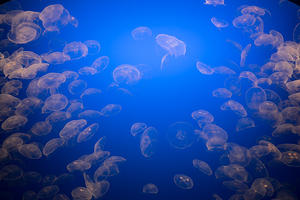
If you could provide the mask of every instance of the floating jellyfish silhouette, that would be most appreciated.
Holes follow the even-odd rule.
[[[198,159],[194,159],[192,162],[193,166],[194,167],[203,173],[209,176],[212,175],[213,172],[212,171],[209,165],[205,162]]]
[[[184,149],[189,147],[194,143],[196,139],[196,135],[194,133],[192,125],[186,122],[177,122],[175,123],[170,125],[167,132],[167,138],[171,146],[178,149]]]
[[[142,191],[143,193],[152,194],[157,194],[159,192],[158,188],[155,184],[149,183],[145,185],[144,184]]]
[[[124,64],[119,66],[114,69],[113,74],[114,81],[118,84],[126,84],[128,85],[136,83],[141,79],[140,71],[135,67],[131,65]]]
[[[219,28],[219,29],[228,27],[229,23],[226,21],[225,20],[214,17],[213,18],[212,16],[211,21],[215,27]]]
[[[205,0],[204,4],[209,5],[217,6],[218,5],[225,5],[224,2],[224,0]]]
[[[142,27],[138,27],[134,29],[131,33],[131,37],[132,36],[134,40],[142,40],[152,37],[152,32],[150,28],[149,27],[141,26]]]
[[[196,64],[196,66],[198,70],[201,74],[208,75],[212,75],[214,73],[214,69],[209,66],[206,64],[199,61],[197,61]]]
[[[182,189],[188,190],[193,188],[194,184],[194,183],[191,177],[188,176],[183,174],[175,174],[173,178],[173,180],[176,186],[177,186]]]
[[[84,43],[88,49],[88,54],[91,55],[95,55],[99,53],[101,48],[101,46],[99,42],[95,40],[88,40],[84,41]]]
[[[167,54],[164,55],[161,61],[161,70],[163,67],[163,65],[167,56],[174,56],[176,57],[180,56],[184,56],[186,53],[186,44],[182,41],[173,36],[165,34],[160,34],[156,36],[156,43],[165,50],[167,51]]]
[[[8,33],[7,38],[12,42],[18,44],[25,44],[32,41],[37,39],[40,35],[41,31],[41,29],[37,24],[25,22],[23,23],[21,23],[12,28],[12,30]]]

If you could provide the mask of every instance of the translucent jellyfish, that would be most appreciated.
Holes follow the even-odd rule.
[[[253,15],[249,14],[246,14],[239,16],[234,19],[233,22],[232,21],[234,27],[239,28],[246,28],[250,27],[254,25],[256,21],[256,17]]]
[[[83,174],[84,178],[85,184],[88,189],[92,194],[95,199],[97,199],[105,195],[108,191],[110,187],[110,183],[108,181],[104,180],[96,182],[93,182],[89,176],[85,173]]]
[[[274,192],[274,189],[272,185],[267,179],[263,178],[258,178],[253,181],[253,182],[250,189],[245,192],[243,196],[246,199],[261,199],[266,196],[270,197],[273,196]]]
[[[260,104],[258,109],[260,113],[268,113],[272,112],[270,113],[278,112],[278,109],[276,104],[270,101],[265,101]]]
[[[52,126],[49,122],[45,121],[39,121],[34,124],[30,130],[34,135],[41,136],[48,135],[52,130]]]
[[[237,144],[233,143],[228,143],[226,147],[226,152],[230,163],[233,164],[238,164],[242,166],[247,166],[250,162],[252,158],[252,157],[249,150],[246,148]]]
[[[162,69],[164,62],[167,56],[173,56],[177,57],[180,56],[184,56],[186,53],[186,44],[182,41],[173,36],[172,36],[165,34],[158,34],[155,39],[156,39],[156,43],[165,50],[167,51],[167,54],[164,55],[161,61],[161,69]]]
[[[39,38],[41,31],[41,29],[37,24],[28,22],[24,22],[15,26],[14,25],[8,34],[7,33],[7,38],[12,42],[18,44],[25,44],[32,41],[37,39],[38,38]]]
[[[248,129],[255,127],[255,123],[253,119],[249,118],[245,117],[247,118],[240,118],[237,123],[236,126],[236,131],[238,132]]]
[[[120,171],[119,172],[119,168],[117,164],[112,163],[104,164],[104,163],[100,165],[96,170],[94,174],[94,178],[95,182],[105,179],[112,176],[118,175]]]
[[[242,7],[241,13],[244,14],[252,14],[256,15],[261,16],[265,15],[266,11],[270,16],[272,14],[267,10],[263,8],[261,8],[257,6],[247,6],[243,8]]]
[[[1,128],[6,131],[9,131],[16,130],[24,126],[28,121],[29,120],[25,117],[20,115],[14,115],[8,118],[1,124]]]
[[[224,111],[226,110],[230,110],[234,112],[236,114],[241,117],[245,117],[247,116],[247,112],[244,107],[243,105],[238,102],[233,100],[230,100],[222,104],[220,108],[222,108],[220,109]]]
[[[20,137],[11,136],[7,137],[3,142],[2,147],[3,148],[7,151],[10,152],[15,152],[17,151],[19,146],[23,145],[24,141]]]
[[[144,157],[148,158],[152,157],[154,153],[155,153],[158,134],[157,130],[153,127],[148,127],[143,133],[140,140],[140,148],[141,152]]]
[[[96,110],[86,110],[78,114],[78,118],[87,119],[85,120],[92,121],[96,121],[98,120],[103,116],[102,113]]]
[[[212,95],[217,98],[228,99],[226,98],[231,98],[232,94],[232,92],[225,88],[218,88],[214,90],[213,89]]]
[[[288,123],[284,123],[279,125],[278,125],[274,131],[272,132],[272,136],[275,137],[283,136],[288,134],[296,132],[295,131],[295,126],[292,124]]]
[[[42,88],[47,88],[45,89],[53,88],[57,88],[63,83],[67,80],[66,79],[65,75],[64,75],[60,73],[49,73],[39,78],[37,85]]]
[[[39,17],[42,22],[45,29],[49,32],[56,31],[54,32],[59,32],[61,27],[65,26],[70,23],[71,24],[76,27],[78,26],[78,22],[75,18],[71,16],[68,10],[64,8],[61,4],[52,4],[54,5],[50,5],[44,8],[40,14]]]
[[[45,121],[52,125],[64,122],[65,121],[70,118],[70,114],[66,112],[62,111],[55,111],[53,112],[49,115],[46,117]]]
[[[193,111],[191,114],[191,117],[199,123],[197,124],[203,124],[212,123],[214,120],[214,116],[209,112],[205,110],[200,109],[200,110]]]
[[[147,124],[142,122],[138,122],[134,123],[131,127],[130,132],[132,136],[136,136],[144,132],[144,131],[147,127]]]
[[[34,97],[39,98],[43,99],[41,98],[45,98],[49,95],[48,93],[48,89],[39,87],[38,84],[39,79],[33,79],[29,84],[26,90],[26,93],[28,97]]]
[[[133,30],[132,29],[131,36],[132,36],[134,40],[144,40],[149,38],[152,37],[152,32],[150,28],[149,27],[141,26],[142,27],[138,27]]]
[[[88,49],[88,54],[91,55],[95,55],[99,53],[101,48],[101,46],[99,42],[95,40],[88,40],[84,41],[84,43]]]
[[[66,79],[67,82],[77,80],[79,77],[78,73],[74,71],[65,71],[61,73],[64,75],[65,75]]]
[[[6,62],[3,67],[3,70],[2,70],[5,76],[6,77],[11,78],[9,77],[14,77],[13,75],[15,71],[18,71],[23,69],[23,66],[21,64],[14,61],[8,61],[10,62]]]
[[[76,41],[66,44],[64,48],[63,49],[63,53],[69,57],[70,57],[71,60],[75,60],[80,59],[87,56],[88,52],[88,48],[87,47],[84,43],[80,42],[77,42]]]
[[[29,159],[40,159],[42,157],[42,153],[40,149],[36,144],[32,143],[28,144],[24,144],[19,147],[18,150],[20,154]]]
[[[6,82],[1,89],[1,93],[4,94],[9,94],[13,96],[17,96],[19,95],[19,91],[22,87],[23,85],[21,81],[17,80],[13,80]]]
[[[14,181],[19,180],[23,177],[24,171],[23,173],[23,169],[20,168],[20,167],[16,165],[10,164],[5,166],[0,169],[0,180],[7,181]]]
[[[76,160],[72,162],[67,165],[67,167],[66,167],[69,172],[80,171],[85,171],[91,168],[91,164],[90,163],[83,160]]]
[[[54,138],[50,140],[45,144],[45,146],[43,148],[42,153],[43,151],[43,155],[48,156],[53,153],[59,148],[63,146],[65,143],[65,141],[61,138]]]
[[[120,113],[122,109],[122,106],[118,104],[109,104],[105,106],[101,109],[100,113],[101,111],[102,116],[107,117],[115,116],[116,115]]]
[[[246,101],[246,105],[247,103],[248,108],[256,110],[258,109],[259,105],[265,101],[266,101],[266,94],[264,90],[262,88],[258,87],[252,87],[248,89],[245,95]]]
[[[229,165],[225,165],[218,167],[216,171],[215,170],[215,175],[217,179],[222,178],[226,178],[226,177],[243,182],[247,182],[248,178],[248,173],[245,168],[239,165],[235,164],[231,164]]]
[[[236,72],[228,67],[224,66],[217,66],[219,67],[215,67],[213,68],[214,74],[228,75],[232,75],[236,74]]]
[[[81,67],[78,71],[78,73],[82,76],[91,76],[96,74],[97,72],[97,70],[95,68],[91,67]]]
[[[226,21],[225,20],[214,17],[213,18],[212,16],[211,21],[215,27],[219,28],[219,29],[223,28],[228,27],[229,23]]]
[[[279,61],[281,62],[277,62],[275,65],[274,71],[278,71],[281,72],[286,73],[288,77],[291,77],[293,74],[293,67],[289,62],[285,61]]]
[[[198,70],[201,74],[208,75],[212,75],[214,73],[214,69],[209,66],[206,64],[199,61],[197,61],[196,64],[196,66]]]
[[[194,134],[194,131],[192,125],[186,122],[175,122],[168,127],[167,136],[168,141],[172,147],[179,149],[185,149],[189,147],[195,142],[196,138],[196,134]]]
[[[289,75],[287,73],[283,72],[276,72],[272,73],[269,77],[272,81],[272,83],[279,85],[285,85],[287,82],[289,78]]]
[[[228,138],[227,132],[222,128],[214,124],[206,124],[203,128],[203,139],[208,140],[214,139],[216,138],[220,138],[222,142],[222,144],[223,146],[226,142]]]
[[[43,72],[47,71],[49,64],[47,63],[39,63],[37,64],[33,64],[26,68],[24,68],[20,71],[20,75],[22,76],[15,75],[15,73],[16,71],[11,74],[10,77],[14,78],[31,79],[35,78],[36,77],[38,72]]]
[[[283,120],[288,123],[297,123],[298,120],[299,122],[300,112],[300,107],[291,106],[291,107],[284,108],[281,112],[283,117]]]
[[[300,92],[299,92],[292,94],[288,96],[289,99],[298,103],[299,105],[300,101]]]
[[[198,169],[199,170],[203,173],[209,176],[212,175],[213,172],[212,171],[209,165],[205,162],[198,159],[194,159],[192,162],[194,168]]]
[[[282,153],[282,157],[281,160],[285,165],[293,167],[300,167],[300,153],[293,151],[287,151]]]
[[[247,71],[242,71],[239,76],[239,79],[248,79],[248,80],[252,85],[255,84],[256,80],[257,82],[257,78],[256,76],[253,72]]]
[[[240,61],[240,65],[242,68],[245,64],[246,58],[250,50],[252,45],[250,44],[249,44],[242,50],[241,55]]]
[[[103,150],[106,143],[106,136],[101,137],[95,144],[94,147],[94,153],[97,152],[98,152]]]
[[[92,197],[92,193],[87,189],[89,188],[82,187],[78,187],[74,189],[73,189],[71,193],[73,199],[76,200],[91,200],[93,196]]]
[[[64,127],[59,133],[60,137],[67,140],[72,138],[78,134],[80,133],[81,129],[87,125],[87,121],[83,119],[79,119],[81,120],[73,120],[67,123]]]
[[[280,160],[282,156],[282,154],[276,146],[270,142],[265,140],[261,140],[257,143],[260,145],[267,147],[269,150],[269,152],[273,158],[273,159]]]
[[[143,193],[152,194],[157,194],[159,192],[158,188],[155,184],[149,183],[145,185],[144,184],[142,191]]]
[[[70,94],[75,95],[81,94],[87,87],[87,85],[86,81],[78,79],[79,80],[75,80],[71,82],[68,86],[68,90]]]
[[[114,81],[118,84],[126,84],[128,85],[136,83],[141,79],[141,75],[139,70],[135,67],[131,65],[123,64],[124,65],[120,65],[114,69],[113,73],[113,77]]]
[[[173,178],[173,180],[176,186],[182,189],[184,189],[188,190],[193,188],[194,187],[194,183],[192,179],[188,176],[183,174],[175,174]]]
[[[55,94],[50,96],[45,100],[44,106],[42,108],[42,112],[45,113],[51,111],[57,111],[62,110],[67,107],[68,101],[67,97],[61,94]]]
[[[50,199],[56,195],[59,191],[59,187],[56,185],[48,185],[50,186],[45,186],[41,189],[39,191],[37,194],[37,199]]]
[[[62,64],[71,59],[70,57],[62,52],[53,52],[51,53],[44,54],[42,55],[43,61],[44,59],[47,63],[52,64]]]
[[[225,5],[224,2],[224,0],[205,0],[204,4],[209,5],[217,6],[218,5]]]
[[[284,40],[282,34],[279,32],[274,30],[270,30],[269,34],[263,33],[259,34],[255,40],[254,39],[254,43],[256,46],[267,45],[272,45],[273,47],[277,47],[281,45],[282,44]]]
[[[295,93],[300,92],[300,80],[292,80],[294,81],[290,81],[286,83],[286,86],[289,92],[291,93]]]
[[[77,138],[77,142],[79,143],[84,142],[92,138],[97,132],[99,128],[99,124],[98,123],[94,123],[90,125],[81,132],[79,134]]]
[[[110,60],[108,56],[102,56],[98,58],[92,63],[91,67],[95,68],[98,72],[102,72],[103,71],[108,67]]]

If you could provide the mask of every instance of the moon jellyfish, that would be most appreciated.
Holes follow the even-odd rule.
[[[84,43],[88,49],[88,54],[91,55],[95,55],[99,53],[101,48],[101,46],[99,42],[95,40],[88,40],[84,41]]]
[[[155,184],[149,183],[145,185],[144,184],[142,191],[143,193],[152,194],[157,194],[159,192],[158,188]]]
[[[182,174],[175,174],[173,178],[173,180],[176,186],[182,189],[187,189],[185,190],[192,189],[194,185],[194,184],[193,180],[189,176]]]
[[[232,21],[234,27],[239,28],[245,28],[253,26],[255,24],[256,20],[255,16],[254,16],[250,14],[246,14],[239,16],[234,19],[233,22]]]
[[[37,24],[25,22],[19,24],[14,27],[12,27],[12,30],[8,33],[7,37],[9,40],[10,41],[17,44],[25,44],[32,41],[37,39],[40,35],[41,31],[41,29]]]
[[[217,6],[218,5],[225,5],[224,2],[224,0],[205,0],[204,4],[209,5]]]
[[[42,153],[38,146],[36,144],[32,143],[30,144],[24,144],[18,148],[19,153],[25,157],[29,159],[40,159],[42,157]]]
[[[152,37],[152,32],[150,28],[143,26],[139,27],[138,27],[134,29],[131,33],[131,37],[132,36],[134,40],[142,40]]]
[[[247,129],[255,127],[255,123],[254,120],[253,120],[250,118],[244,117],[246,118],[243,118],[239,119],[236,125],[236,131],[239,132],[244,130]]]
[[[218,88],[214,90],[213,89],[212,95],[213,97],[220,98],[224,99],[231,98],[232,94],[232,92],[225,88]]]
[[[196,66],[198,70],[201,74],[208,75],[212,75],[214,73],[214,69],[209,66],[206,64],[199,61],[197,61],[196,64]]]
[[[198,169],[200,171],[205,174],[209,176],[212,175],[213,171],[212,173],[212,170],[209,165],[205,162],[198,159],[194,159],[192,162],[194,168]]]
[[[220,28],[218,29],[228,27],[229,23],[226,21],[225,20],[214,17],[213,18],[212,16],[211,21],[215,27]]]
[[[140,71],[135,67],[131,65],[124,64],[115,68],[113,72],[113,77],[114,81],[118,84],[126,84],[128,85],[136,83],[141,79]]]
[[[92,63],[91,67],[95,68],[98,71],[96,72],[101,72],[105,70],[108,66],[110,61],[108,56],[102,56],[98,58]]]
[[[63,53],[69,57],[70,57],[71,60],[76,60],[87,56],[88,52],[88,48],[87,47],[84,43],[75,41],[67,44],[66,44],[63,50]]]
[[[266,11],[269,15],[271,15],[270,11],[267,10],[259,7],[257,6],[247,6],[243,8],[242,7],[241,13],[244,14],[254,14],[260,16],[261,16],[265,15]]]
[[[131,127],[130,132],[132,136],[136,136],[144,132],[144,131],[147,127],[147,124],[142,122],[138,122],[134,123]]]
[[[222,108],[220,109],[224,111],[226,110],[230,110],[234,112],[236,114],[241,117],[245,117],[247,116],[247,112],[244,107],[243,105],[238,102],[233,100],[229,100],[222,104],[220,108]]]
[[[173,36],[172,36],[165,34],[160,34],[156,36],[156,43],[165,50],[167,51],[167,54],[164,55],[161,61],[161,69],[162,69],[164,62],[167,56],[173,56],[177,57],[180,56],[184,56],[186,53],[186,44],[182,41]]]
[[[45,100],[45,102],[43,108],[42,107],[42,112],[45,113],[51,111],[57,111],[62,110],[67,106],[68,102],[68,101],[67,97],[61,94],[55,94],[50,96]]]
[[[262,88],[258,87],[253,87],[248,89],[245,96],[246,100],[246,105],[251,109],[256,110],[260,107],[258,106],[265,101],[266,101],[266,94],[264,90]]]
[[[148,127],[143,133],[140,140],[140,149],[142,154],[145,158],[149,158],[152,157],[155,152],[156,148],[157,138],[158,134],[157,130],[153,127]]]
[[[196,134],[194,134],[194,131],[192,125],[186,122],[177,122],[170,125],[167,132],[167,138],[171,146],[178,149],[185,149],[189,147],[193,144],[196,139]]]

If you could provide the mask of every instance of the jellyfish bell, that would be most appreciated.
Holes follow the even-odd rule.
[[[177,57],[180,56],[184,56],[186,53],[186,44],[182,41],[173,36],[165,34],[158,34],[155,39],[156,39],[156,43],[165,50],[168,52],[163,56],[163,57],[161,61],[161,70],[162,68],[164,63],[167,56],[173,56]]]

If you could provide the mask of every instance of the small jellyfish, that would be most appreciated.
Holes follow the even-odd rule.
[[[241,13],[244,14],[252,14],[256,15],[261,16],[265,15],[266,11],[270,16],[271,14],[268,10],[261,8],[257,6],[247,6],[243,8],[242,7]]]
[[[158,188],[155,184],[149,183],[145,185],[144,184],[142,191],[143,193],[152,194],[157,194],[159,192]]]
[[[205,110],[200,109],[200,110],[193,111],[191,114],[191,117],[199,123],[204,124],[208,123],[212,123],[214,120],[214,116],[209,112]]]
[[[260,104],[266,101],[266,94],[264,90],[262,88],[258,87],[252,87],[248,89],[245,96],[246,100],[246,104],[250,109],[257,110]]]
[[[209,66],[206,64],[199,61],[197,61],[196,64],[197,69],[201,74],[208,75],[212,75],[214,73],[214,69]]]
[[[232,92],[225,88],[218,88],[214,90],[213,89],[212,96],[213,96],[217,98],[219,98],[226,99],[231,98],[232,94]]]
[[[173,178],[173,180],[176,186],[182,189],[188,190],[193,188],[194,187],[194,183],[192,179],[188,176],[183,174],[175,174]]]
[[[134,123],[131,127],[130,132],[132,136],[136,136],[144,132],[144,131],[147,127],[147,124],[142,122],[138,122]]]
[[[180,56],[184,56],[186,53],[186,44],[182,41],[173,36],[172,36],[165,34],[160,34],[156,36],[156,43],[165,50],[167,51],[167,54],[164,55],[161,61],[161,69],[162,69],[164,62],[167,56],[173,56],[177,57]]]
[[[47,53],[42,55],[43,60],[50,64],[62,64],[71,59],[68,55],[66,55],[62,52],[54,52],[50,53]]]
[[[240,16],[239,16],[234,19],[233,22],[232,21],[234,27],[239,28],[246,28],[250,27],[254,25],[256,21],[256,17],[250,14],[245,14]]]
[[[212,16],[211,21],[215,27],[219,28],[219,29],[228,27],[229,23],[226,21],[225,20],[214,17],[213,18]]]
[[[42,157],[42,153],[39,147],[35,144],[31,143],[32,144],[24,144],[19,147],[18,150],[20,154],[29,159],[40,159]]]
[[[114,81],[118,84],[124,84],[129,85],[137,83],[141,78],[141,75],[139,70],[135,67],[131,65],[124,64],[115,68],[113,72],[113,77]]]
[[[42,108],[42,112],[45,113],[51,111],[59,111],[64,109],[68,105],[68,101],[67,97],[61,94],[56,94],[49,96],[45,101],[44,106]]]
[[[101,48],[101,46],[99,42],[95,40],[88,40],[84,41],[84,43],[88,49],[88,54],[91,55],[95,55],[99,53]]]
[[[100,112],[101,112],[102,116],[107,117],[115,116],[116,115],[120,113],[122,109],[122,106],[118,104],[110,104],[106,105],[106,106],[102,108]]]
[[[155,152],[157,143],[157,138],[158,134],[157,130],[153,127],[148,127],[143,133],[140,140],[140,150],[142,154],[145,158],[149,158],[153,156]]]
[[[92,194],[88,188],[82,187],[78,187],[74,189],[73,189],[71,193],[72,198],[78,200],[83,200],[83,199],[87,200],[91,200],[93,196],[92,195]]]
[[[217,6],[218,5],[225,5],[224,2],[224,0],[205,0],[204,4],[209,5]]]
[[[196,134],[194,134],[194,131],[192,125],[186,122],[177,122],[170,125],[167,132],[167,137],[168,141],[172,147],[179,149],[185,149],[189,147],[195,142],[196,138]]]
[[[8,33],[7,37],[9,40],[10,41],[17,44],[25,44],[32,41],[37,39],[40,35],[41,31],[41,29],[37,24],[28,22],[24,22],[12,27],[12,28],[10,32]]]
[[[38,121],[40,122],[36,122],[32,127],[30,131],[32,131],[30,132],[37,136],[41,136],[48,135],[52,130],[52,126],[49,122],[45,121]]]
[[[67,123],[59,133],[59,136],[64,139],[68,139],[67,140],[72,138],[78,134],[80,133],[81,129],[87,125],[87,121],[83,119],[79,119],[81,120],[73,120]]]
[[[71,82],[68,86],[68,90],[70,94],[74,95],[78,95],[82,93],[87,87],[87,85],[86,81],[79,79],[77,80],[75,80]]]
[[[43,88],[49,89],[50,88],[57,88],[63,83],[67,80],[66,79],[65,75],[64,75],[60,73],[49,73],[39,78],[38,83],[37,82],[38,87]]]
[[[212,175],[213,172],[212,171],[209,165],[205,162],[198,159],[194,159],[192,162],[194,168],[198,169],[199,170],[203,173],[209,176]]]
[[[252,45],[250,44],[248,44],[242,51],[241,53],[240,64],[241,67],[244,67],[246,59],[247,56],[250,50]]]
[[[98,58],[92,63],[91,67],[95,68],[96,69],[98,73],[103,71],[108,67],[110,60],[108,56],[102,56]]]
[[[54,138],[50,140],[45,144],[45,145],[42,151],[43,153],[43,155],[48,156],[53,153],[59,148],[63,146],[65,143],[65,141],[61,138]]]
[[[132,29],[131,36],[132,36],[134,40],[144,40],[148,38],[152,37],[152,32],[150,28],[149,27],[141,26],[142,27],[138,27],[133,30]]]
[[[84,43],[75,41],[73,42],[66,44],[64,48],[63,49],[63,53],[69,57],[70,57],[71,60],[77,60],[87,56],[88,52],[88,48],[87,47]]]
[[[98,123],[94,123],[90,125],[81,132],[79,134],[77,138],[77,142],[79,143],[84,142],[90,139],[96,134],[99,129],[99,125]]]
[[[220,108],[222,108],[220,109],[224,111],[226,110],[230,110],[234,112],[236,114],[241,117],[245,117],[247,116],[247,112],[244,107],[243,105],[238,102],[233,100],[230,100],[222,104]]]
[[[237,123],[236,126],[236,131],[238,132],[251,128],[255,127],[255,123],[253,119],[245,117],[246,118],[240,118]]]
[[[16,130],[24,126],[28,121],[29,120],[25,117],[20,115],[13,115],[8,118],[1,124],[1,128],[6,131],[9,131]]]

